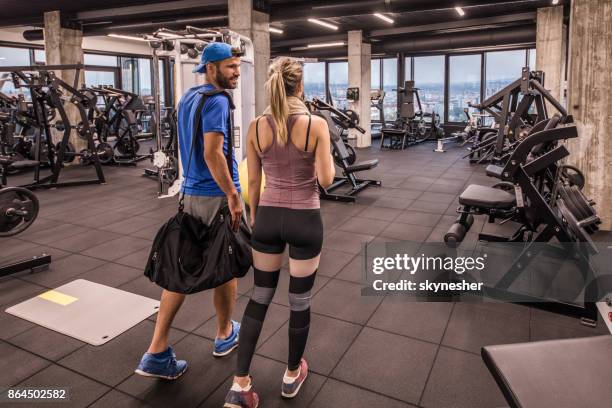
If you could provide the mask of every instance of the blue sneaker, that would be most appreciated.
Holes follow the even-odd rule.
[[[214,347],[213,356],[218,357],[226,356],[238,346],[239,335],[240,327],[240,323],[235,321],[231,321],[232,325],[232,331],[229,337],[225,339],[220,339],[216,338],[214,343]]]
[[[173,349],[170,345],[166,351],[158,353],[145,353],[142,358],[140,363],[134,373],[144,376],[160,378],[170,380],[178,379],[187,369],[187,362],[183,360],[177,360]]]

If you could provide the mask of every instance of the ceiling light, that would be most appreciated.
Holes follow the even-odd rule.
[[[380,13],[374,13],[373,15],[384,21],[388,23],[394,23],[394,20]]]
[[[307,48],[322,48],[327,47],[344,46],[345,44],[345,42],[330,42],[328,43],[309,44],[308,43]]]
[[[338,26],[313,18],[309,18],[308,21],[322,26],[328,28],[335,30],[338,30]]]
[[[273,27],[269,27],[269,32],[279,34],[283,34],[283,30]]]
[[[138,37],[130,36],[126,35],[112,34],[107,34],[108,38],[109,37],[132,40],[137,41],[146,41],[145,39]]]
[[[460,7],[458,6],[456,7],[455,8],[456,12],[460,15],[458,16],[464,16],[465,14],[464,10]]]
[[[555,5],[557,5],[559,2],[559,0],[552,0],[552,4]]]

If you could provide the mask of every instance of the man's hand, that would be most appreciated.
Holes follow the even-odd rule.
[[[243,215],[243,208],[239,192],[235,191],[227,196],[228,200],[228,204],[232,219],[232,229],[236,232],[239,230],[240,222]]]

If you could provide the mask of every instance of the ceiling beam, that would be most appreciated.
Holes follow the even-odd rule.
[[[453,10],[456,4],[447,0],[379,0],[345,1],[318,0],[292,2],[287,4],[277,4],[271,9],[270,22],[276,22],[298,20],[302,20],[306,18],[329,18],[364,15],[377,12],[390,13],[406,13],[439,10]],[[504,4],[511,5],[518,3],[524,3],[525,7],[537,8],[546,5],[550,5],[548,0],[521,0],[517,1],[503,0],[461,0],[461,6],[466,9],[482,6],[492,6],[503,7]],[[560,0],[559,5],[564,4],[570,0]]]
[[[458,20],[451,21],[434,24],[400,27],[385,29],[373,30],[369,32],[369,37],[379,37],[401,35],[422,32],[432,32],[453,29],[480,26],[487,26],[512,23],[513,25],[523,24],[527,21],[536,21],[536,12],[530,12],[474,19]]]
[[[121,7],[77,12],[74,19],[81,21],[105,19],[111,17],[128,17],[136,15],[149,15],[159,13],[167,13],[178,14],[195,9],[201,9],[216,6],[222,6],[227,7],[227,1],[219,0],[178,0],[172,1],[142,5]]]
[[[339,41],[347,40],[347,34],[346,33],[342,34],[339,34],[323,36],[313,37],[301,38],[286,40],[275,40],[270,43],[273,48],[281,48],[295,46],[299,46],[310,43],[317,43]]]

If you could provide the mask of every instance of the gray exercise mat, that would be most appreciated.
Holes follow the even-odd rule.
[[[8,308],[6,312],[44,327],[75,338],[95,346],[102,345],[157,312],[159,307],[159,301],[121,290],[82,279],[78,279],[55,289],[48,291],[21,303]]]

